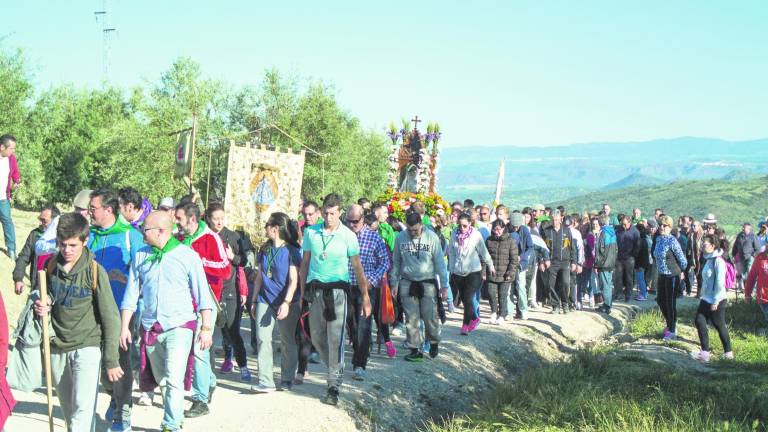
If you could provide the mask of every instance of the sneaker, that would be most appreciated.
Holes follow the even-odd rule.
[[[477,329],[477,328],[480,324],[480,318],[478,317],[471,321],[468,327],[468,331],[471,332]]]
[[[209,414],[210,412],[208,404],[198,401],[193,401],[193,402],[189,410],[184,410],[184,416],[188,418],[194,418]]]
[[[232,372],[233,372],[234,368],[233,362],[229,359],[225,359],[221,366],[220,371],[223,374],[228,374]]]
[[[452,302],[448,302],[448,312],[452,314],[454,313],[456,308]]]
[[[732,360],[734,359],[734,355],[732,351],[728,351],[730,352],[725,352],[723,355],[723,359],[726,360]]]
[[[116,403],[114,399],[111,399],[107,410],[104,417],[106,422],[111,424],[114,418],[114,413],[116,409]]]
[[[138,405],[143,406],[152,406],[152,402],[153,396],[151,393],[147,392],[141,392],[139,398],[137,402]]]
[[[314,364],[319,364],[320,362],[319,353],[315,352],[312,352],[309,357],[308,362]]]
[[[386,343],[385,341],[386,352],[387,356],[391,359],[396,357],[397,353],[397,351],[392,341],[387,341]]]
[[[663,340],[666,341],[673,341],[676,339],[676,335],[674,332],[669,332],[665,337],[664,335]]]
[[[429,350],[429,356],[434,359],[438,354],[438,344],[436,343],[432,343]]]
[[[292,389],[292,385],[293,385],[292,381],[281,381],[280,386],[278,390],[283,391],[289,391]]]
[[[553,307],[551,311],[552,314],[560,314],[560,310],[559,307]]]
[[[336,406],[338,403],[338,398],[339,392],[337,388],[335,387],[329,387],[327,391],[327,393],[323,400],[323,403],[330,405]]]
[[[711,354],[710,352],[701,350],[702,351],[695,352],[691,352],[690,354],[691,358],[698,361],[705,362],[705,363],[710,361]]]
[[[250,382],[251,382],[252,378],[250,373],[247,367],[245,367],[240,369],[240,381],[245,383]]]
[[[257,393],[262,394],[271,393],[276,391],[276,388],[273,386],[269,386],[259,383],[260,384],[255,384],[250,386],[251,391]]]
[[[634,300],[637,301],[646,301],[647,299],[647,297],[642,295],[637,295]]]
[[[529,301],[528,307],[529,309],[534,310],[538,309],[538,306],[535,301]]]
[[[469,330],[468,325],[462,325],[460,333],[461,335],[465,335],[465,336],[469,334]]]
[[[417,350],[419,349],[412,348],[410,354],[407,355],[403,358],[407,361],[412,362],[422,362],[423,360],[423,355],[422,353]]]
[[[489,320],[489,324],[496,325],[498,317],[496,313],[492,313]]]
[[[504,317],[498,317],[497,321],[496,322],[497,325],[503,325],[507,322],[506,321]]]
[[[129,423],[125,423],[115,420],[109,429],[109,432],[131,432],[131,427]]]
[[[666,339],[670,334],[671,333],[668,328],[665,328],[662,334],[662,339]]]
[[[353,379],[357,381],[363,381],[365,380],[366,372],[362,367],[356,367],[355,366],[354,371]]]
[[[594,310],[595,304],[594,296],[589,296],[589,307]]]
[[[304,381],[305,375],[306,374],[303,374],[297,373],[294,378],[293,383],[293,385],[302,385]]]

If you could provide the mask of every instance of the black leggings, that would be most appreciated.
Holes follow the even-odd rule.
[[[241,306],[239,295],[235,292],[228,290],[222,294],[226,308],[227,320],[225,325],[222,329],[223,344],[225,349],[225,357],[229,358],[230,352],[233,351],[236,362],[239,368],[245,368],[247,364],[246,352],[243,339],[240,332],[241,318],[243,310],[243,306]]]
[[[310,336],[309,317],[309,307],[306,299],[302,299],[302,307],[301,316],[297,324],[296,333],[295,335],[298,348],[298,360],[297,375],[301,375],[303,376],[307,369],[308,359],[313,351],[313,347]]]
[[[710,351],[709,338],[707,325],[707,321],[711,321],[718,332],[720,339],[722,343],[724,352],[731,352],[731,344],[727,327],[725,323],[725,312],[727,301],[725,300],[720,301],[716,311],[711,310],[711,304],[701,299],[695,318],[695,322],[701,345],[702,351]]]
[[[492,313],[496,313],[500,317],[506,318],[508,314],[507,299],[509,295],[510,288],[512,283],[510,282],[488,282],[489,300]]]
[[[481,271],[477,271],[463,276],[452,274],[450,275],[451,281],[451,287],[454,293],[459,293],[464,307],[463,324],[466,325],[477,318],[474,308],[474,299],[477,289],[479,289],[482,283]]]
[[[666,322],[667,329],[671,332],[675,333],[677,316],[676,303],[680,280],[679,276],[672,276],[659,274],[658,279],[658,289],[656,301]]]

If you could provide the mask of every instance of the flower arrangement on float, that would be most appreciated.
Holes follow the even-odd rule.
[[[408,211],[415,201],[419,201],[425,204],[426,216],[441,216],[446,215],[450,206],[441,196],[435,193],[426,193],[398,192],[392,188],[388,188],[384,194],[378,197],[377,201],[386,203],[388,207],[389,213],[399,220],[405,223],[405,218]]]

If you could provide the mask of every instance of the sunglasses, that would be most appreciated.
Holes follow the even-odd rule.
[[[356,225],[360,223],[363,220],[361,219],[354,220],[348,219],[347,222],[352,225]]]

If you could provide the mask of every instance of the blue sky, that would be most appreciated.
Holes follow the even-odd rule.
[[[734,139],[765,138],[768,107],[768,1],[632,1],[424,1],[414,2],[308,1],[304,2],[109,0],[111,24],[119,30],[112,43],[111,83],[125,87],[156,80],[175,58],[188,55],[201,63],[206,74],[239,85],[256,85],[267,68],[275,66],[282,71],[334,85],[341,105],[368,126],[382,130],[389,121],[417,114],[428,121],[439,121],[444,132],[444,145],[551,145],[593,141],[629,141],[690,135]],[[44,88],[64,83],[86,86],[101,86],[101,32],[92,12],[102,8],[102,1],[27,1],[1,5],[3,45],[23,48],[37,83]]]

